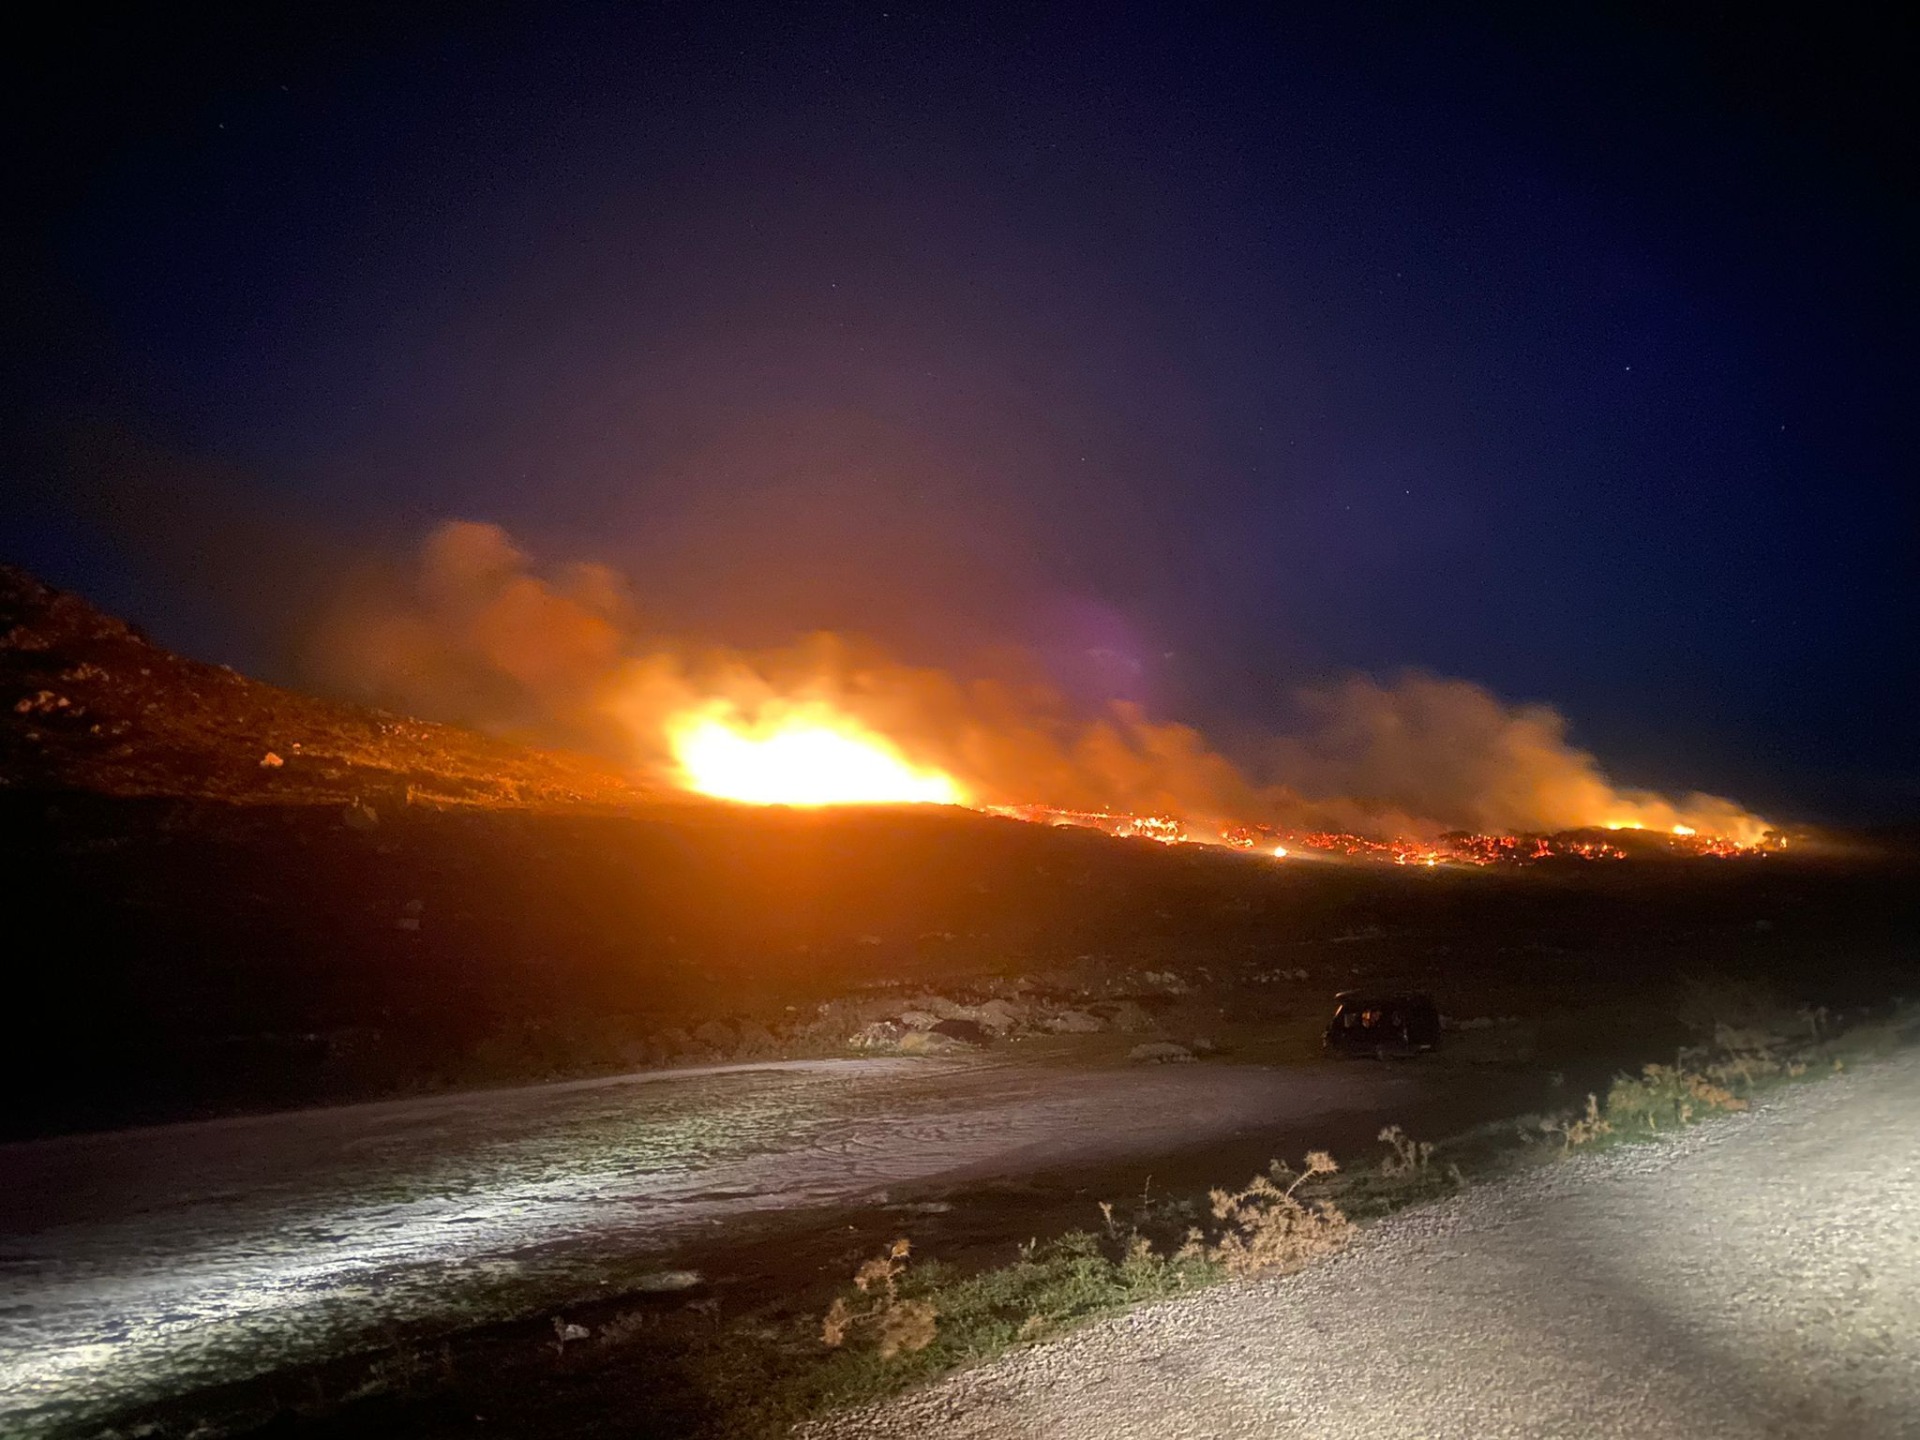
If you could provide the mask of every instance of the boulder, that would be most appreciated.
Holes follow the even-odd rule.
[[[1097,1033],[1107,1028],[1106,1023],[1094,1015],[1083,1010],[1065,1010],[1048,1017],[1044,1022],[1044,1029],[1057,1034],[1084,1034]]]
[[[910,1033],[897,1022],[890,1020],[881,1020],[870,1023],[848,1037],[849,1047],[862,1050],[893,1050],[898,1048],[903,1037]]]
[[[980,1023],[969,1019],[954,1018],[942,1020],[931,1027],[928,1032],[968,1046],[986,1046],[992,1038]]]
[[[994,998],[974,1008],[970,1017],[984,1028],[998,1035],[1007,1035],[1026,1027],[1032,1021],[1030,1008],[1003,998]]]
[[[733,1028],[722,1021],[707,1021],[695,1028],[692,1038],[700,1044],[712,1050],[723,1053],[731,1052],[736,1046],[738,1038]]]

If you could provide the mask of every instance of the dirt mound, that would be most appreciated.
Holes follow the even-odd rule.
[[[630,780],[602,762],[523,747],[452,727],[317,699],[246,678],[230,669],[184,658],[153,643],[138,629],[13,567],[0,566],[0,784],[31,790],[81,790],[116,796],[170,796],[281,804],[336,803],[373,800],[485,806],[624,803],[638,797]]]

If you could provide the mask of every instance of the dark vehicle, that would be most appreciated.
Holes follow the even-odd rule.
[[[1431,996],[1415,992],[1396,993],[1349,991],[1336,995],[1336,1010],[1323,1039],[1326,1050],[1334,1055],[1405,1056],[1433,1050],[1439,1047],[1441,1030],[1439,1013]]]

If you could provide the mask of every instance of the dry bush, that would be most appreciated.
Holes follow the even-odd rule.
[[[911,1241],[903,1237],[893,1242],[881,1256],[865,1261],[855,1272],[853,1284],[866,1301],[850,1303],[845,1296],[835,1298],[822,1323],[820,1341],[829,1348],[839,1348],[861,1331],[871,1332],[882,1360],[925,1349],[937,1337],[937,1308],[927,1300],[900,1298],[897,1279],[904,1271],[911,1253]]]
[[[922,1300],[896,1300],[884,1306],[880,1314],[878,1351],[882,1359],[891,1359],[897,1354],[919,1351],[931,1344],[937,1334],[937,1312],[932,1303]]]
[[[1608,1117],[1617,1126],[1634,1126],[1659,1131],[1663,1121],[1676,1128],[1690,1123],[1701,1113],[1739,1111],[1747,1109],[1749,1104],[1712,1075],[1676,1066],[1647,1064],[1639,1078],[1621,1077],[1613,1082],[1607,1104]]]
[[[1226,1227],[1218,1243],[1204,1249],[1198,1232],[1191,1232],[1182,1256],[1201,1255],[1236,1275],[1290,1272],[1347,1246],[1356,1228],[1340,1209],[1329,1200],[1304,1201],[1295,1193],[1308,1178],[1335,1173],[1339,1167],[1327,1152],[1309,1152],[1304,1171],[1297,1172],[1274,1160],[1267,1175],[1256,1175],[1245,1188],[1235,1192],[1211,1191],[1212,1213]]]
[[[1750,1091],[1757,1080],[1784,1074],[1795,1077],[1806,1074],[1807,1064],[1792,1053],[1796,1047],[1793,1039],[1768,1031],[1743,1029],[1722,1025],[1715,1029],[1714,1044],[1720,1058],[1704,1070],[1708,1078],[1724,1086],[1740,1085]],[[1811,1014],[1807,1023],[1813,1038],[1809,1043],[1817,1046],[1820,1027],[1825,1023],[1826,1011]]]
[[[1602,1113],[1595,1095],[1589,1092],[1584,1116],[1550,1120],[1542,1123],[1542,1129],[1548,1133],[1559,1134],[1563,1141],[1563,1152],[1595,1141],[1613,1132],[1613,1126]]]
[[[1411,1177],[1427,1171],[1434,1148],[1432,1142],[1413,1142],[1398,1125],[1391,1125],[1381,1130],[1377,1138],[1389,1146],[1392,1153],[1381,1164],[1382,1173],[1390,1178]]]

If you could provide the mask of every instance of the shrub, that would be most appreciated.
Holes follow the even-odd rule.
[[[1398,1125],[1391,1125],[1381,1130],[1377,1138],[1389,1146],[1392,1153],[1381,1165],[1382,1173],[1390,1178],[1411,1177],[1427,1171],[1434,1148],[1431,1142],[1413,1142]]]
[[[937,1333],[937,1308],[925,1299],[901,1298],[897,1282],[911,1254],[911,1240],[904,1238],[894,1241],[883,1254],[860,1265],[852,1281],[866,1303],[850,1303],[846,1296],[836,1297],[822,1323],[820,1341],[830,1348],[842,1347],[857,1330],[866,1329],[874,1334],[879,1355],[884,1360],[923,1350],[932,1343]]]
[[[1329,1154],[1317,1150],[1306,1155],[1306,1169],[1296,1173],[1276,1159],[1266,1175],[1256,1175],[1241,1191],[1211,1191],[1212,1214],[1227,1227],[1218,1242],[1206,1248],[1199,1231],[1191,1231],[1183,1255],[1201,1255],[1235,1275],[1286,1273],[1347,1246],[1356,1227],[1331,1200],[1304,1201],[1295,1194],[1309,1178],[1335,1173],[1339,1167]]]
[[[1601,1112],[1596,1095],[1588,1093],[1585,1114],[1581,1117],[1567,1117],[1543,1122],[1541,1128],[1547,1133],[1560,1134],[1563,1142],[1563,1153],[1577,1147],[1592,1143],[1604,1136],[1612,1133],[1613,1126]]]
[[[1615,1079],[1609,1091],[1606,1116],[1614,1128],[1635,1128],[1655,1131],[1687,1125],[1702,1113],[1717,1111],[1738,1111],[1747,1109],[1749,1103],[1707,1074],[1675,1066],[1647,1064],[1638,1078],[1622,1076]]]

